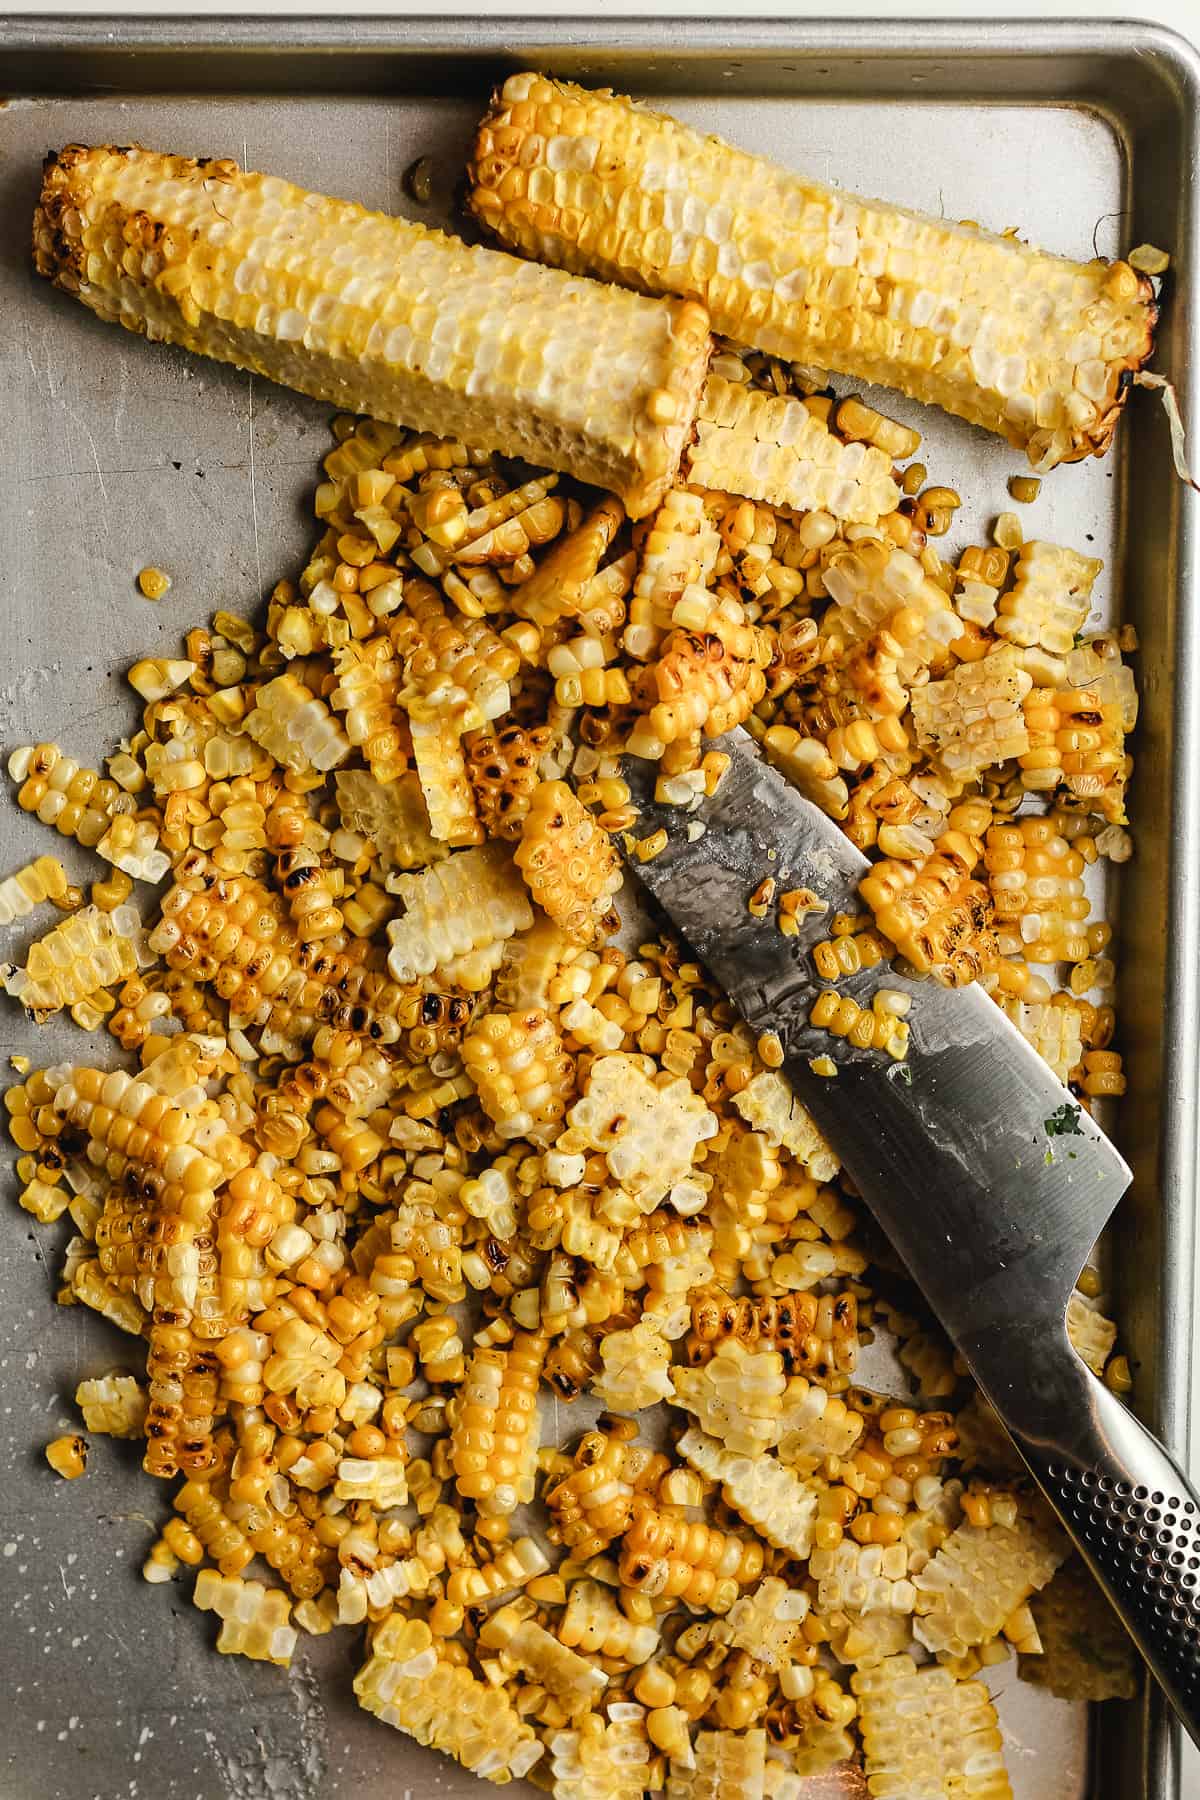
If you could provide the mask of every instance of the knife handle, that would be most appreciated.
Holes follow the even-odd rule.
[[[1169,1453],[1128,1408],[1064,1344],[1063,1351],[1077,1367],[1071,1374],[1071,1404],[1064,1409],[1062,1432],[1026,1436],[1005,1418],[1020,1452],[1113,1605],[1192,1739],[1200,1745],[1200,1499]]]

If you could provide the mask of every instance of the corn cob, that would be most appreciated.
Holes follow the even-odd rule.
[[[450,1756],[479,1777],[501,1783],[525,1776],[542,1754],[542,1746],[501,1690],[477,1679],[465,1665],[445,1659],[427,1625],[394,1612],[374,1631],[369,1658],[354,1680],[354,1689],[360,1705],[387,1724]]]
[[[914,1579],[917,1595],[914,1635],[927,1649],[957,1656],[996,1637],[1015,1610],[1033,1593],[1046,1585],[1069,1551],[1067,1541],[1056,1528],[1036,1526],[1032,1521],[1018,1517],[1012,1525],[975,1526],[967,1521],[958,1527]]]
[[[841,522],[871,525],[896,509],[901,493],[891,474],[891,459],[883,451],[860,443],[843,443],[815,413],[794,398],[764,393],[711,374],[702,393],[696,420],[696,441],[686,455],[688,481],[702,487],[735,493],[748,493],[773,505],[800,511],[822,511]]]
[[[1092,587],[1103,566],[1102,561],[1044,541],[1033,540],[1023,545],[1016,564],[1016,577],[1013,587],[999,599],[994,627],[996,635],[1024,648],[1039,647],[1054,656],[1067,656],[1088,615]]]
[[[685,294],[707,304],[716,331],[784,358],[891,386],[1001,434],[1042,470],[1108,449],[1129,378],[1151,354],[1156,311],[1150,285],[1125,262],[1076,264],[967,224],[954,224],[822,186],[614,95],[524,73],[508,77],[479,129],[469,170],[472,209],[505,243],[545,262],[656,292]]]
[[[1083,883],[1084,859],[1046,818],[1026,818],[1011,826],[995,826],[988,830],[984,858],[997,921],[1002,927],[1016,924],[1022,951],[1027,963],[1083,962],[1092,952],[1085,924],[1090,908]]]
[[[274,177],[242,172],[229,160],[201,163],[133,148],[71,146],[47,161],[34,229],[35,267],[103,317],[247,368],[316,397],[567,471],[621,494],[633,517],[651,508],[673,478],[710,353],[706,314],[692,303],[654,303],[516,261],[342,201],[318,198]],[[348,282],[337,252],[352,237],[357,249],[357,273]],[[126,263],[131,241],[143,255],[132,275]]]
[[[0,925],[6,925],[29,915],[36,906],[48,900],[60,901],[66,896],[70,884],[65,869],[57,858],[45,855],[32,861],[0,882]]]
[[[335,777],[337,804],[346,829],[359,833],[374,844],[384,870],[423,868],[447,855],[447,845],[433,836],[421,786],[415,772],[383,784],[372,774],[362,770],[338,771]]]
[[[202,1611],[215,1611],[222,1622],[216,1648],[221,1654],[236,1654],[286,1667],[290,1665],[298,1634],[289,1623],[290,1603],[281,1591],[267,1588],[259,1582],[219,1574],[212,1569],[202,1569],[198,1577],[193,1595],[193,1603]]]
[[[682,1598],[686,1603],[716,1612],[726,1612],[736,1597],[738,1587],[756,1581],[762,1572],[763,1552],[760,1544],[644,1505],[638,1509],[621,1545],[620,1574],[622,1585],[653,1597]]]
[[[997,954],[993,903],[987,888],[970,876],[976,853],[962,833],[946,832],[937,840],[936,853],[920,866],[885,858],[860,882],[860,893],[872,910],[877,928],[919,972],[932,974],[946,986],[966,985],[985,973]]]
[[[515,1601],[492,1613],[479,1633],[481,1647],[498,1652],[501,1667],[511,1671],[519,1670],[558,1699],[571,1717],[590,1711],[607,1685],[608,1677],[585,1657],[564,1645],[529,1615],[533,1610],[533,1601]]]
[[[606,834],[563,781],[544,781],[534,791],[521,830],[521,839],[514,858],[536,903],[577,943],[586,946],[610,926],[611,904],[622,882],[621,865]]]
[[[1139,1688],[1139,1672],[1132,1643],[1091,1574],[1078,1557],[1071,1557],[1029,1602],[1042,1646],[1041,1654],[1020,1656],[1019,1669],[1021,1679],[1043,1687],[1058,1697],[1075,1702],[1135,1698]]]
[[[1027,752],[1030,740],[1021,705],[1033,685],[1033,678],[1020,667],[1018,651],[1004,645],[975,662],[957,664],[948,678],[913,688],[910,701],[917,742],[934,750],[937,765],[956,781],[976,781],[984,769]]]
[[[537,1391],[548,1342],[545,1338],[521,1332],[507,1352],[484,1348],[473,1356],[460,1399],[460,1408],[451,1439],[450,1457],[460,1495],[474,1501],[481,1513],[490,1518],[506,1516],[533,1497],[538,1439]]]
[[[596,1058],[588,1071],[582,1096],[568,1112],[569,1135],[556,1146],[564,1151],[585,1148],[603,1152],[610,1174],[647,1214],[672,1192],[676,1206],[683,1199],[699,1146],[718,1129],[715,1117],[682,1078],[649,1081],[636,1057],[619,1054]]]
[[[79,1383],[75,1391],[75,1401],[83,1416],[86,1429],[90,1432],[121,1438],[136,1438],[144,1435],[147,1407],[146,1395],[133,1377],[113,1373]]]
[[[979,1682],[957,1682],[949,1670],[933,1667],[918,1670],[910,1656],[897,1656],[851,1677],[851,1686],[859,1704],[859,1720],[869,1792],[880,1795],[909,1794],[960,1800],[1012,1800],[1012,1791],[1004,1768],[1001,1732],[988,1692]]]
[[[765,1800],[766,1736],[763,1730],[753,1730],[740,1734],[730,1731],[702,1730],[694,1742],[695,1767],[690,1768],[673,1759],[667,1777],[666,1800]]]
[[[391,947],[388,962],[393,977],[402,984],[436,972],[437,980],[477,991],[487,986],[498,964],[506,940],[533,925],[533,916],[526,889],[503,846],[491,844],[481,848],[466,850],[419,874],[401,874],[389,879],[389,887],[405,902],[405,914],[387,926]]]
[[[18,806],[87,848],[95,847],[108,830],[114,815],[134,811],[136,803],[131,795],[122,792],[117,783],[79,765],[52,742],[18,748],[10,755],[7,766],[10,777],[20,784],[17,795]]]
[[[797,1560],[805,1560],[812,1550],[819,1492],[799,1479],[794,1472],[767,1455],[752,1457],[735,1454],[718,1441],[693,1425],[678,1442],[678,1450],[691,1467],[707,1479],[720,1484],[724,1499],[760,1537]]]

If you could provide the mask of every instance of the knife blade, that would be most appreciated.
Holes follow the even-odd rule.
[[[859,912],[858,883],[871,865],[838,827],[759,756],[746,733],[738,729],[718,744],[732,760],[715,793],[690,814],[654,801],[655,765],[626,756],[625,771],[644,834],[663,827],[669,840],[659,856],[630,865],[754,1030],[779,1035],[792,1089],[830,1143],[953,1340],[992,1387],[989,1348],[1006,1337],[1013,1320],[1061,1319],[1076,1276],[1131,1175],[1121,1156],[998,1006],[977,985],[954,991],[886,962],[837,982],[837,991],[868,1007],[877,988],[899,989],[911,995],[909,1051],[904,1062],[850,1044],[808,1023],[815,998],[830,985],[818,976],[810,953],[836,911]],[[784,937],[772,917],[754,918],[746,904],[765,876],[774,876],[778,892],[803,886],[828,903],[828,912],[804,919],[798,937]],[[837,1068],[833,1079],[814,1072],[813,1060],[828,1057]]]

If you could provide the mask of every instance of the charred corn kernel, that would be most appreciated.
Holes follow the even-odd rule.
[[[91,904],[98,907],[105,912],[113,912],[126,903],[132,893],[133,883],[129,875],[115,868],[107,878],[95,881],[91,884],[90,897]]]
[[[355,391],[364,409],[571,472],[622,494],[634,515],[650,509],[674,476],[709,354],[706,314],[692,303],[663,304],[569,278],[345,202],[313,197],[277,178],[241,172],[232,161],[202,163],[136,149],[71,147],[48,163],[35,228],[36,267],[104,317],[113,316],[120,290],[126,316],[154,334],[300,387],[317,398],[344,400]],[[344,299],[334,249],[351,235],[389,276],[380,295]],[[157,247],[158,275],[131,280],[119,256],[109,260],[107,234],[114,222]],[[538,325],[525,355],[502,355],[511,309],[528,306]],[[634,360],[629,386],[611,381],[614,353]],[[571,358],[572,379],[546,380],[564,348]],[[224,207],[192,214],[219,181]],[[309,312],[300,311],[292,273],[303,267]],[[263,294],[274,286],[277,300],[263,317]],[[432,293],[437,305],[428,321],[420,309]],[[178,235],[190,219],[194,236]]]
[[[86,1440],[78,1434],[67,1434],[52,1441],[45,1447],[45,1458],[54,1472],[66,1480],[74,1480],[85,1474],[87,1466],[88,1448]]]
[[[137,577],[137,584],[143,596],[148,600],[156,601],[162,598],[171,586],[171,577],[162,570],[154,566],[147,566],[140,570]]]
[[[776,355],[895,387],[1000,433],[1043,468],[1108,448],[1128,373],[1149,358],[1156,315],[1149,283],[1123,264],[1074,264],[972,226],[927,218],[823,186],[610,94],[524,72],[507,78],[479,129],[469,170],[473,211],[508,244],[562,266],[660,292],[688,294],[708,304],[715,330]],[[1003,352],[966,319],[949,355],[939,334],[938,307],[954,310],[966,295],[986,294],[1012,325]],[[885,300],[872,272],[881,258],[893,272]],[[1013,311],[1012,294],[1036,294],[1036,304]],[[1062,307],[1053,302],[1060,285],[1072,298]]]
[[[603,929],[622,878],[620,864],[605,832],[599,827],[563,781],[543,781],[534,791],[514,859],[536,903],[576,942],[588,946]]]

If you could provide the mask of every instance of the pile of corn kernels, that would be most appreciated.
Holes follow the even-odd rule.
[[[1109,926],[1091,916],[1084,871],[1131,854],[1124,803],[1136,699],[1123,637],[1084,633],[1098,562],[1022,535],[1014,513],[952,565],[936,552],[960,497],[926,482],[915,431],[812,390],[819,377],[726,348],[717,374],[799,396],[841,433],[903,462],[901,508],[871,528],[682,488],[634,529],[615,501],[458,445],[343,417],[315,499],[322,535],[298,582],[277,585],[263,627],[226,611],[187,635],[185,656],[135,665],[143,725],[97,772],[44,743],[9,760],[20,805],[103,860],[87,901],[49,854],[0,883],[0,923],[50,904],[66,914],[2,978],[36,1020],[61,1012],[116,1042],[31,1073],[6,1096],[25,1208],[43,1222],[70,1218],[60,1301],[89,1306],[146,1345],[145,1377],[114,1371],[77,1391],[86,1432],[146,1438],[145,1468],[171,1484],[171,1515],[144,1566],[152,1583],[195,1574],[194,1602],[220,1617],[217,1649],[288,1665],[301,1633],[366,1632],[357,1696],[379,1718],[497,1783],[526,1776],[561,1800],[793,1800],[805,1776],[858,1759],[874,1794],[1009,1796],[1001,1734],[980,1671],[1016,1652],[1025,1677],[1075,1700],[1132,1693],[1134,1670],[1120,1634],[914,1290],[868,1260],[855,1192],[779,1071],[778,1045],[754,1038],[680,943],[620,934],[621,856],[653,857],[620,769],[624,751],[658,763],[658,797],[688,810],[715,791],[728,760],[710,741],[737,725],[874,860],[859,913],[831,916],[817,951],[817,1025],[902,1060],[908,1031],[900,1005],[861,1012],[837,982],[886,958],[951,985],[980,980],[1085,1106],[1120,1093]],[[1130,1379],[1088,1268],[1068,1314],[1076,1348],[1119,1391]],[[788,936],[821,901],[766,883],[746,900]],[[857,1355],[878,1336],[898,1348],[892,1392],[855,1385]],[[47,1451],[61,1475],[84,1472],[87,1439],[71,1434]],[[546,1436],[551,1395],[567,1436]]]

